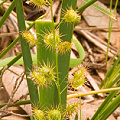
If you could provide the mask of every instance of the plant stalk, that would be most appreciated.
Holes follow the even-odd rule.
[[[71,99],[72,98],[84,96],[89,95],[101,93],[109,92],[113,91],[117,91],[120,90],[120,87],[116,87],[118,88],[112,88],[106,89],[95,91],[87,92],[83,93],[73,94],[67,96],[67,99]]]

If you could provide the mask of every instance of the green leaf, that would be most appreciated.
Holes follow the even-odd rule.
[[[22,52],[25,69],[26,75],[26,77],[29,73],[31,69],[32,72],[32,61],[31,56],[30,49],[28,44],[24,38],[22,38],[21,31],[22,31],[26,30],[25,23],[24,14],[23,9],[22,0],[17,0],[15,1],[16,5],[17,19],[18,20],[19,36],[21,43]],[[39,100],[38,96],[38,92],[37,87],[32,81],[33,80],[31,80],[27,77],[27,81],[30,95],[30,97],[32,105],[37,105]]]
[[[71,58],[70,61],[70,67],[74,67],[80,65],[78,64],[82,64],[81,63],[85,57],[85,54],[84,50],[82,46],[75,36],[73,36],[72,41],[75,45],[78,51],[80,58],[75,59]]]
[[[15,7],[15,0],[13,0],[11,4],[7,10],[4,14],[0,21],[0,29],[1,27],[4,23],[7,18],[11,12]]]
[[[52,25],[52,21],[49,20],[49,21],[36,20],[35,23],[37,38],[37,64],[40,68],[40,66],[45,64],[47,65],[49,64],[55,66],[55,51],[53,50],[47,49],[44,42],[43,41],[43,37],[44,35],[49,33],[50,31],[51,33]],[[47,87],[43,87],[41,86],[39,87],[40,97],[40,104],[42,107],[42,109],[46,109],[47,106],[50,109],[51,106],[54,106],[59,103],[57,97],[57,96],[54,95],[56,91],[56,94],[58,94],[57,90],[54,89],[56,88],[55,84],[52,84]],[[56,99],[54,98],[56,97]]]

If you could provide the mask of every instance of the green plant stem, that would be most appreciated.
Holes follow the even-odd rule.
[[[64,88],[60,93],[61,95],[64,91],[65,90],[66,90],[68,86],[67,84],[65,88],[64,86]],[[62,82],[63,82],[63,81],[62,80]]]
[[[106,65],[107,67],[108,54],[109,50],[110,40],[112,29],[113,19],[112,21],[111,17],[109,17],[109,29],[108,40],[107,47],[106,60]],[[110,13],[112,9],[112,0],[110,0]],[[105,82],[106,82],[106,81],[105,80]]]
[[[107,48],[106,59],[106,63],[107,65],[108,55],[110,42],[110,38],[112,30],[113,18],[112,20],[109,16],[109,28],[108,41]],[[115,6],[114,9],[114,15],[115,13],[117,8],[118,2],[118,0],[116,0]],[[112,9],[112,0],[110,0],[110,13]]]
[[[14,65],[23,65],[23,58],[21,57],[20,59],[19,58],[16,58],[17,56],[12,56],[12,57],[9,57],[2,60],[0,60],[0,67],[5,67],[7,64],[9,64],[9,62],[16,58],[16,62],[14,63]],[[37,64],[37,55],[34,54],[32,56],[33,63],[35,65]],[[18,54],[22,54],[22,52]],[[19,60],[18,60],[19,59]]]
[[[60,87],[59,79],[58,66],[58,53],[56,49],[55,53],[56,51],[55,57],[56,55],[56,67],[57,81],[57,86],[58,90],[59,102],[61,114],[62,114],[62,105],[61,100]],[[52,4],[52,0],[50,0],[51,4],[50,2],[51,11],[52,25],[53,38],[55,42],[55,27],[54,22],[53,11]]]
[[[67,96],[67,99],[78,97],[89,95],[101,93],[109,92],[113,91],[117,91],[120,90],[120,87],[116,87],[118,88],[114,88],[104,89],[96,91],[87,92],[83,93],[73,94]]]
[[[115,6],[114,9],[114,14],[116,11],[119,0],[116,0]]]
[[[1,28],[7,18],[11,12],[15,7],[15,0],[13,0],[7,11],[6,11],[0,21],[0,28]]]
[[[0,60],[13,46],[19,41],[19,37],[18,37],[5,49],[0,55]]]
[[[7,69],[14,64],[17,60],[21,58],[22,54],[23,53],[19,53],[18,55],[7,64],[6,63]],[[4,67],[0,70],[0,75],[2,71],[5,67]]]
[[[55,41],[55,27],[54,22],[53,11],[52,4],[52,0],[50,0],[50,4],[51,12],[52,26],[53,38]]]
[[[34,84],[28,77],[30,71],[32,71],[32,61],[30,51],[29,46],[25,39],[23,37],[22,39],[21,31],[22,31],[26,30],[24,16],[23,9],[22,0],[17,0],[15,1],[16,3],[16,8],[17,16],[19,31],[19,36],[21,43],[22,52],[23,58],[25,69],[27,80],[29,92],[32,105],[37,105],[39,100],[38,96],[38,92],[36,84],[35,86]]]
[[[108,60],[109,45],[110,46],[111,31],[112,32],[112,24],[113,24],[113,19],[109,17],[109,34],[108,33],[107,52],[106,52],[106,66],[107,66],[107,60]],[[104,89],[106,87],[106,84],[107,84],[107,86],[110,84],[111,84],[112,81],[113,81],[113,79],[111,79],[108,81],[108,79],[106,79],[104,80]],[[116,1],[115,7],[114,7],[114,15],[117,7],[117,4],[118,4],[118,0]],[[112,9],[112,0],[110,0],[110,13]],[[114,73],[112,73],[111,77],[114,77],[116,73],[117,74],[117,72],[115,73],[115,71],[114,71]],[[114,65],[113,65],[114,66]],[[117,66],[118,67],[118,66]],[[116,70],[116,69],[115,70]],[[113,76],[114,75],[114,76]]]
[[[81,109],[81,97],[79,97],[80,101],[80,120],[82,120]]]
[[[4,1],[0,3],[0,6],[4,4],[7,0],[4,0]]]
[[[30,100],[22,100],[24,101],[19,101],[10,106],[10,107],[15,106],[23,105],[30,104],[31,104]],[[6,105],[8,104],[6,103],[2,104],[1,103],[0,108],[1,108],[5,106]]]
[[[14,59],[7,64],[8,68],[12,65],[19,59],[21,58],[22,54],[23,53],[19,53]]]
[[[99,0],[92,0],[86,3],[81,7],[76,10],[80,13],[88,7],[97,1]]]
[[[62,114],[62,107],[61,98],[60,85],[59,79],[58,66],[58,52],[56,50],[56,68],[57,80],[57,84],[58,92],[59,100],[60,110]]]
[[[117,66],[110,76],[105,84],[105,87],[108,88],[108,87],[115,79],[118,74],[119,76],[120,70],[120,64],[117,65]],[[106,80],[106,79],[105,78],[105,80]]]

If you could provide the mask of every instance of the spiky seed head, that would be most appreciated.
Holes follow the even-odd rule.
[[[69,104],[66,109],[65,114],[68,118],[70,116],[75,112],[77,112],[78,106],[78,104],[71,103],[73,104]]]
[[[53,80],[54,82],[56,77],[55,76],[54,67],[50,66],[49,64],[47,65],[44,63],[43,67],[41,64],[41,67],[35,67],[32,72],[31,71],[29,76],[33,81],[36,85],[44,87],[47,87],[47,85],[52,83]]]
[[[61,114],[59,110],[55,109],[51,110],[48,112],[48,120],[61,120]]]
[[[72,87],[76,89],[83,85],[85,81],[85,70],[83,69],[79,69],[81,70],[76,71],[74,75],[74,77],[71,81]]]
[[[54,70],[54,68],[46,66],[45,64],[44,67],[43,65],[40,69],[39,67],[39,72],[40,72],[44,75],[47,82],[49,82],[53,80],[54,82],[55,78],[55,74],[53,68]]]
[[[30,0],[30,4],[31,3],[38,7],[39,8],[40,8],[46,5],[48,2],[47,0]]]
[[[79,17],[74,21],[74,26],[76,26],[80,23],[81,19],[81,16],[77,16]]]
[[[55,40],[53,34],[54,33],[48,33],[50,34],[46,34],[43,39],[43,40],[46,45],[46,46],[56,49],[56,47],[60,44],[61,40],[59,35],[55,33]]]
[[[64,17],[65,21],[66,22],[70,22],[68,23],[73,22],[79,17],[75,10],[71,9],[67,10],[67,11]]]
[[[58,52],[62,53],[62,54],[71,50],[72,44],[70,42],[66,41],[62,42],[61,42],[58,47]]]
[[[45,86],[46,82],[46,78],[45,80],[44,74],[43,76],[39,71],[36,71],[34,70],[31,75],[30,75],[35,84],[39,86]]]
[[[22,37],[26,39],[30,46],[31,47],[35,46],[37,42],[37,41],[34,36],[35,35],[33,35],[28,31],[23,31],[22,33]]]
[[[45,119],[44,112],[42,110],[38,110],[36,107],[34,110],[35,117],[39,120],[44,120]]]

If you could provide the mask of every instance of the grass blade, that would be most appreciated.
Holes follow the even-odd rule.
[[[0,6],[4,4],[7,0],[4,0],[4,1],[0,3]]]
[[[78,13],[80,13],[86,9],[88,7],[97,1],[99,0],[90,0],[92,1],[85,0],[88,2],[82,6],[81,7],[77,9]]]
[[[28,75],[31,69],[32,72],[32,61],[30,51],[29,46],[25,39],[23,37],[22,39],[21,31],[26,30],[24,16],[23,9],[22,0],[18,0],[14,1],[16,2],[16,9],[18,22],[19,32],[19,36],[21,43],[22,52],[23,58],[25,69],[26,75]],[[30,98],[33,105],[36,105],[37,104],[39,99],[38,98],[38,92],[36,84],[35,86],[34,83],[28,78],[27,77],[28,89],[29,87]]]
[[[60,74],[59,73],[60,84],[65,78],[65,81],[61,84],[60,88],[61,86],[61,90],[59,91],[62,91],[67,85],[67,80],[66,75],[67,75],[69,70],[70,56],[70,52],[62,55],[60,55],[58,57],[58,70]],[[60,25],[59,31],[60,33],[61,36],[62,34],[61,38],[64,42],[65,41],[71,42],[73,33],[73,23],[67,23],[63,21]],[[62,3],[61,19],[62,20],[64,16],[64,12],[62,11],[65,11],[71,7],[75,10],[76,10],[76,4],[77,0],[63,0]],[[66,106],[67,90],[67,89],[63,91],[65,92],[62,92],[61,97],[61,101],[63,106],[66,107]]]
[[[13,0],[10,6],[4,14],[0,21],[0,28],[1,28],[7,18],[11,12],[15,7],[15,0]]]
[[[107,106],[111,101],[115,95],[116,95],[117,91],[114,91],[110,93],[101,105],[95,113],[91,120],[96,120],[94,119],[99,120],[97,119],[99,115],[99,113],[100,115],[102,111],[104,111]],[[120,87],[120,82],[119,82],[116,87]]]
[[[82,64],[81,63],[85,57],[85,53],[83,48],[79,41],[77,40],[78,39],[73,36],[72,41],[75,45],[78,51],[80,58],[75,59],[73,58],[70,59],[70,66],[68,67],[74,67],[80,65],[78,64]]]
[[[105,120],[117,109],[120,105],[120,94],[106,107],[106,109],[98,116],[100,116],[99,120]]]
[[[35,21],[36,30],[37,38],[38,42],[37,40],[37,62],[38,66],[44,65],[44,64],[48,65],[48,63],[51,65],[55,66],[55,52],[54,50],[50,50],[49,48],[47,49],[44,42],[43,41],[43,37],[44,35],[49,33],[50,31],[51,33],[52,25],[52,21],[37,21],[39,20]],[[55,90],[56,87],[55,84],[51,84],[53,85],[49,85],[48,87],[39,87],[40,97],[40,104],[42,107],[42,109],[46,109],[46,107],[50,108],[52,106],[57,106],[55,105],[59,104],[59,102],[56,95],[55,97],[54,95],[56,91],[56,94],[58,94],[57,89]]]

